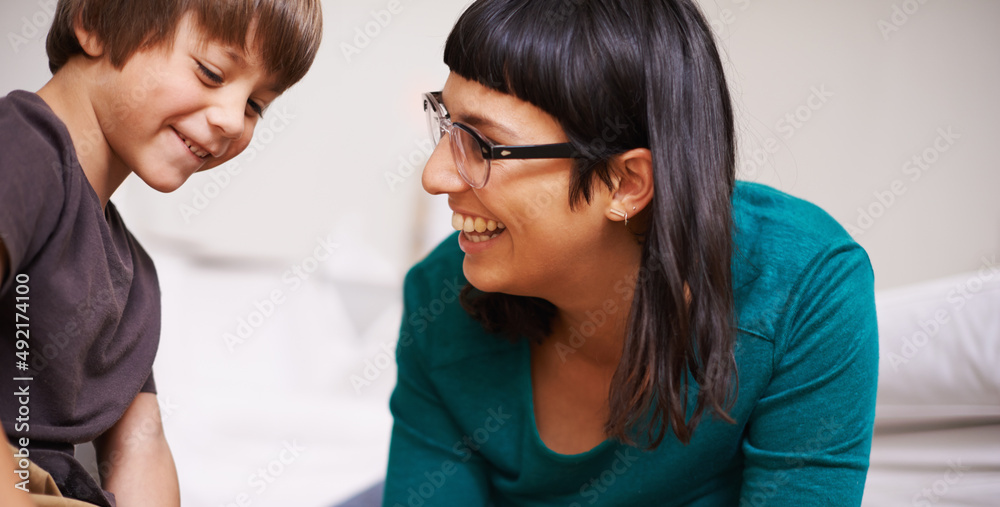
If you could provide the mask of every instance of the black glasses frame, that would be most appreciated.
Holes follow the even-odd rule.
[[[529,159],[564,158],[582,158],[580,154],[571,143],[558,143],[534,145],[496,145],[485,139],[474,127],[458,122],[452,122],[449,114],[443,105],[440,91],[424,93],[424,108],[425,112],[431,107],[435,108],[441,114],[441,118],[454,128],[459,128],[470,134],[479,146],[484,160]],[[446,125],[443,130],[447,129]]]

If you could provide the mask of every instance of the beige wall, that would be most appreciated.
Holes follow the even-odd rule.
[[[879,0],[824,2],[781,0],[706,0],[701,2],[722,40],[742,126],[743,178],[764,182],[817,203],[853,231],[872,258],[880,289],[973,269],[1000,250],[1000,176],[990,149],[1000,143],[1000,103],[995,94],[1000,75],[999,1]],[[341,262],[330,264],[331,276],[397,282],[408,265],[432,242],[449,231],[441,199],[425,199],[419,187],[419,169],[426,157],[419,93],[442,85],[447,72],[440,60],[445,35],[466,1],[372,1],[324,2],[327,33],[313,72],[276,104],[257,132],[256,152],[244,154],[232,174],[199,175],[173,195],[159,195],[130,181],[114,199],[143,241],[181,246],[194,254],[219,259],[288,260],[309,252],[317,236],[335,235],[342,247]],[[0,4],[0,66],[0,94],[16,88],[38,89],[47,77],[43,40],[49,0]],[[417,169],[410,175],[398,157],[410,158]],[[357,34],[367,28],[376,35],[366,44]],[[929,160],[921,168],[910,160],[915,156]],[[401,176],[393,185],[386,180],[387,173]]]
[[[743,178],[765,182],[821,205],[846,227],[867,250],[875,267],[877,287],[884,288],[975,269],[1000,251],[1000,174],[993,148],[998,145],[1000,107],[996,83],[1000,82],[1000,33],[996,29],[1000,3],[990,0],[945,2],[936,0],[809,2],[786,0],[720,0],[701,2],[720,35],[730,63],[730,78],[742,120]]]

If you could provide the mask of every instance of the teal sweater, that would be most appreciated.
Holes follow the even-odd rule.
[[[486,332],[464,312],[456,297],[466,283],[462,270],[463,255],[453,235],[410,271],[406,278],[404,319],[397,349],[398,381],[390,402],[394,421],[384,501],[386,507],[477,506],[487,505],[559,506],[837,506],[860,505],[867,470],[874,416],[878,354],[872,271],[867,255],[830,216],[815,206],[762,185],[739,182],[733,199],[735,224],[734,287],[738,325],[736,351],[739,385],[733,425],[711,417],[701,421],[688,445],[681,444],[670,432],[657,449],[645,451],[609,440],[582,454],[563,455],[550,451],[540,439],[535,425],[527,341],[513,343]]]

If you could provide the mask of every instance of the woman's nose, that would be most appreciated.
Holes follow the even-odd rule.
[[[456,193],[465,191],[471,188],[461,177],[451,152],[449,136],[445,135],[441,138],[424,167],[422,175],[422,183],[424,190],[433,195]]]

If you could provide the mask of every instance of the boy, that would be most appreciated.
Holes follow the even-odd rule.
[[[162,430],[151,369],[159,338],[159,289],[153,264],[122,222],[109,198],[131,172],[157,191],[172,192],[195,172],[221,165],[245,149],[266,106],[304,75],[315,57],[322,31],[319,0],[183,0],[150,2],[146,0],[60,0],[46,46],[53,78],[36,94],[16,90],[0,100],[0,394],[0,420],[10,441],[15,463],[13,481],[3,478],[1,500],[14,488],[36,492],[49,474],[62,496],[85,502],[65,505],[179,505],[177,473]],[[102,478],[99,486],[75,459],[73,445],[94,440]]]

